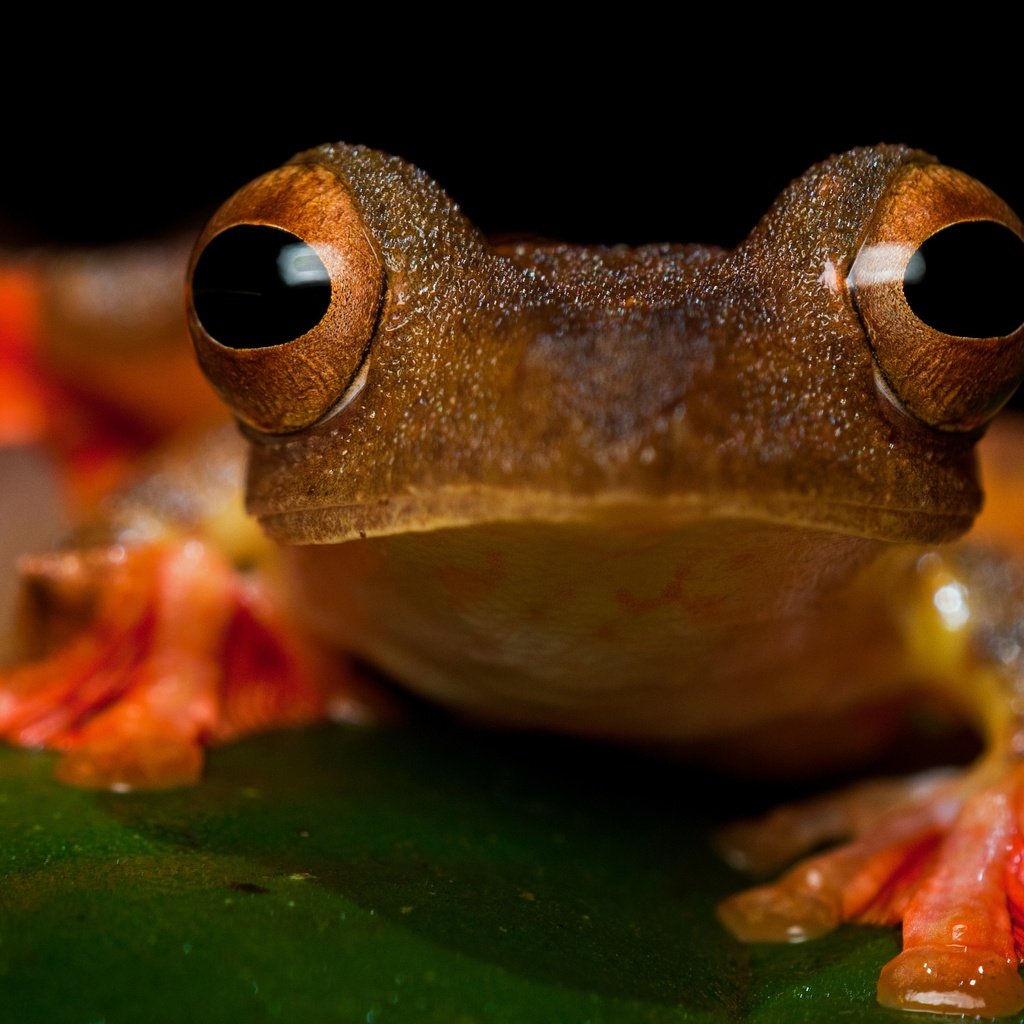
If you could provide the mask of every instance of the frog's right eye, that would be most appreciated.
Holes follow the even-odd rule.
[[[919,320],[945,335],[966,338],[1004,337],[1014,334],[1024,323],[1024,240],[1005,225],[991,219],[950,224],[927,238],[912,255],[904,272],[903,289],[907,303]]]
[[[189,275],[189,309],[191,330],[201,367],[220,395],[242,421],[262,432],[279,434],[302,429],[330,413],[357,376],[374,331],[383,288],[382,262],[369,239],[353,197],[333,172],[317,165],[290,165],[258,179],[234,195],[214,216],[196,244]]]
[[[939,164],[910,163],[901,169],[880,203],[849,275],[853,296],[871,344],[885,394],[918,420],[945,431],[970,431],[982,426],[995,415],[1024,377],[1024,226],[1008,206],[987,188],[965,174]]]

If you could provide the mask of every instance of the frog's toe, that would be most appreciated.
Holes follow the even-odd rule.
[[[820,935],[842,922],[903,925],[903,951],[883,969],[878,986],[878,1001],[894,1008],[984,1016],[1012,1014],[1024,1010],[1024,984],[1017,970],[1024,950],[1024,844],[1021,816],[1024,811],[1024,766],[1001,767],[993,760],[956,778],[939,776],[907,786],[903,805],[889,801],[896,791],[855,794],[866,813],[846,818],[851,841],[799,863],[776,882],[741,893],[721,904],[719,917],[743,941],[798,941]],[[788,815],[799,824],[799,808],[764,819],[775,828]],[[848,793],[838,803],[850,810]],[[823,813],[827,801],[817,803],[817,813]]]
[[[904,951],[884,968],[878,984],[878,1000],[886,1005],[939,1012],[997,1016],[1017,1013],[1024,1008],[1024,985],[1018,971],[1024,944],[1024,892],[1020,875],[1024,852],[1020,816],[1024,800],[1024,766],[1017,766],[998,781],[970,795],[902,910]]]
[[[55,774],[60,781],[82,788],[111,790],[121,792],[137,789],[171,788],[196,784],[201,775],[204,759],[204,748],[197,737],[167,735],[166,723],[152,722],[150,729],[139,729],[132,736],[113,730],[109,735],[95,735],[66,751],[58,763]]]
[[[813,874],[788,877],[776,885],[767,885],[745,891],[721,903],[718,908],[719,917],[735,936],[745,942],[796,942],[814,938],[829,932],[840,923],[842,908],[838,893],[818,884]]]
[[[116,789],[176,786],[195,782],[201,770],[204,746],[270,727],[301,724],[327,717],[345,682],[345,672],[286,621],[255,581],[241,579],[224,556],[195,539],[134,547],[119,546],[34,560],[27,566],[29,609],[27,633],[40,659],[0,672],[0,736],[20,744],[64,751],[57,776],[74,785]]]
[[[919,814],[899,822],[895,821],[868,837],[804,860],[776,882],[754,888],[728,899],[719,906],[719,918],[742,941],[796,942],[821,936],[845,921],[858,920],[886,923],[899,919],[898,911],[941,837],[936,825],[927,815]]]
[[[947,946],[925,946],[906,950],[887,964],[881,974],[877,988],[877,1000],[883,1005],[899,1009],[980,1017],[999,1017],[1017,1014],[1024,1006],[1024,983],[1015,962],[994,953]]]
[[[874,780],[858,783],[840,791],[779,807],[758,819],[734,823],[720,830],[715,842],[723,857],[735,868],[754,874],[769,874],[779,870],[796,858],[826,843],[875,833],[888,815],[948,796],[956,803],[960,789],[959,772],[948,769],[936,769],[905,778]]]

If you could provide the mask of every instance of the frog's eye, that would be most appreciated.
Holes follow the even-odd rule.
[[[1024,229],[1015,214],[992,192],[965,174],[937,164],[910,164],[903,168],[883,198],[849,275],[853,294],[889,394],[913,416],[934,427],[947,430],[973,430],[994,416],[1024,377]]]
[[[223,345],[240,349],[267,347],[291,342],[317,326],[330,306],[332,288],[329,273],[313,247],[292,233],[274,227],[247,224],[230,227],[209,242],[197,260],[192,277],[192,298],[197,318],[207,334]]]
[[[365,231],[355,202],[339,179],[325,167],[295,164],[268,174],[242,189],[220,209],[198,240],[189,274],[189,320],[200,364],[218,392],[242,421],[266,433],[284,433],[305,427],[327,414],[345,393],[359,371],[375,326],[383,287],[382,264]]]

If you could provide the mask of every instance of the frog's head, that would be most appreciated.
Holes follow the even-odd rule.
[[[335,541],[355,534],[516,519],[559,521],[603,516],[612,505],[632,521],[662,522],[689,515],[732,515],[795,522],[895,541],[944,541],[966,530],[981,504],[972,445],[1024,373],[1024,227],[1004,203],[978,182],[904,146],[878,146],[834,156],[794,181],[736,251],[682,246],[607,250],[547,246],[492,248],[427,174],[395,158],[360,147],[337,145],[312,150],[244,188],[223,206],[199,238],[191,267],[190,322],[201,365],[253,441],[248,504],[270,531],[287,542]]]

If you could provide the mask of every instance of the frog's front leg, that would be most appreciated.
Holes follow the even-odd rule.
[[[311,641],[283,610],[268,575],[269,546],[241,512],[240,489],[244,451],[233,430],[208,434],[198,445],[165,454],[136,485],[109,500],[102,524],[82,531],[71,549],[23,559],[22,641],[31,660],[0,672],[0,736],[22,745],[63,750],[57,774],[71,784],[117,789],[194,783],[202,768],[204,746],[263,728],[304,723],[344,711],[355,699],[344,664]]]
[[[914,648],[904,672],[945,684],[976,715],[989,747],[978,763],[961,773],[935,772],[907,780],[856,786],[846,792],[776,811],[759,822],[741,824],[723,833],[722,844],[729,859],[739,866],[770,867],[830,840],[847,837],[845,844],[801,861],[778,881],[742,893],[722,903],[719,916],[739,938],[750,941],[798,941],[819,935],[845,921],[903,925],[903,951],[883,969],[877,989],[880,1003],[903,1009],[985,1016],[1010,1015],[1024,1009],[1024,983],[1017,969],[1024,958],[1024,686],[1024,571],[1000,554],[967,546],[921,556],[913,570],[921,592],[905,625]]]

